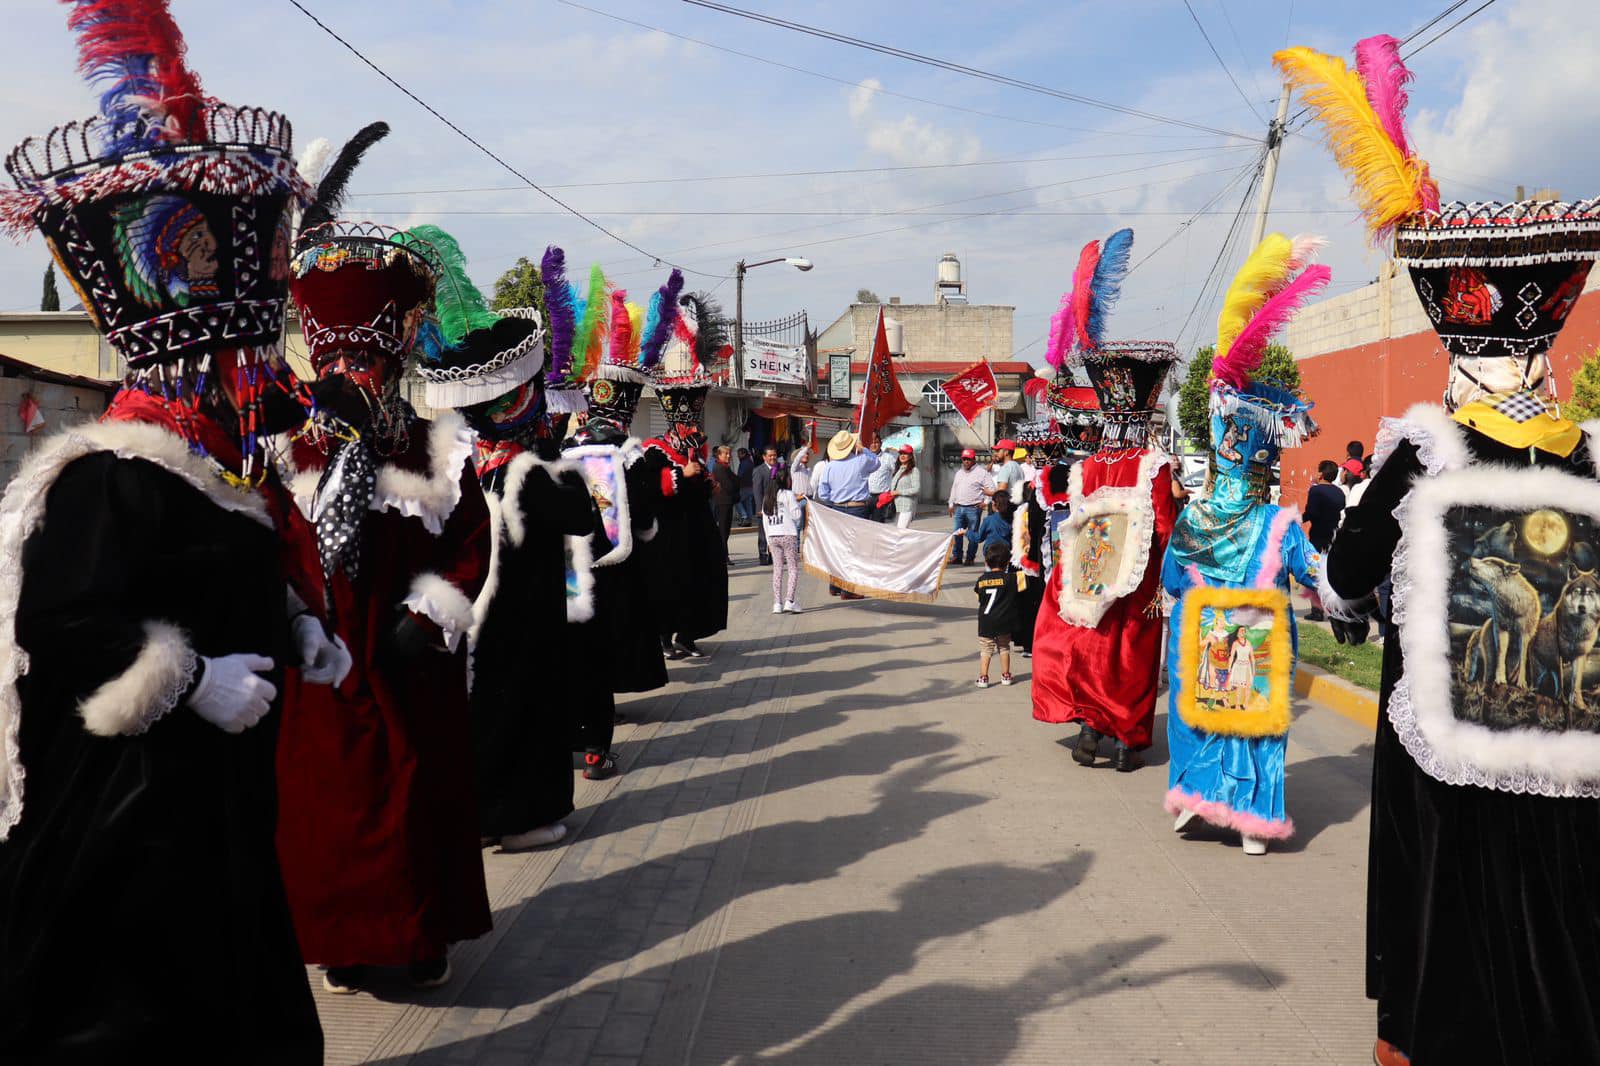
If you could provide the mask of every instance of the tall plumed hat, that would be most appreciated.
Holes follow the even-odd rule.
[[[548,319],[548,364],[545,374],[545,386],[550,410],[555,413],[582,411],[588,407],[585,386],[599,372],[612,326],[612,293],[599,264],[591,265],[587,286],[581,289],[569,283],[566,274],[564,250],[552,245],[545,250],[540,270]]]
[[[1383,34],[1357,43],[1353,70],[1343,59],[1299,46],[1278,52],[1273,60],[1324,128],[1327,143],[1350,180],[1374,246],[1386,249],[1392,240],[1394,258],[1406,266],[1419,297],[1451,359],[1454,383],[1463,386],[1456,400],[1478,393],[1512,396],[1535,389],[1548,376],[1547,355],[1583,287],[1593,261],[1600,256],[1600,198],[1577,201],[1457,202],[1441,205],[1437,185],[1407,137],[1404,120],[1411,74],[1399,56],[1400,41]]]
[[[702,417],[708,391],[717,371],[731,358],[731,346],[728,341],[726,322],[719,307],[706,293],[680,296],[678,319],[661,357],[651,374],[654,391],[669,424],[698,424]]]
[[[454,237],[435,226],[417,226],[409,233],[427,242],[436,253],[441,270],[436,285],[433,328],[423,330],[417,374],[424,384],[424,402],[433,409],[459,409],[493,401],[536,379],[545,366],[543,319],[537,308],[510,308],[495,313],[466,273],[466,259]]]
[[[1217,473],[1242,479],[1252,472],[1264,476],[1284,447],[1296,447],[1318,430],[1310,415],[1312,404],[1284,389],[1253,380],[1271,340],[1307,300],[1330,282],[1331,269],[1309,262],[1324,242],[1313,236],[1286,237],[1273,232],[1253,250],[1227,290],[1218,323],[1218,335],[1211,370],[1209,397],[1212,446]]]
[[[38,229],[98,328],[134,369],[237,349],[276,349],[282,334],[290,208],[310,191],[293,165],[291,123],[276,112],[226,105],[207,96],[185,60],[185,43],[165,0],[72,0],[68,24],[78,37],[79,69],[100,93],[100,114],[21,142],[5,159],[16,188],[0,193],[0,222],[14,237]]]
[[[676,327],[683,281],[682,273],[674,268],[666,282],[652,296],[647,310],[626,300],[627,293],[620,289],[612,292],[611,323],[609,340],[604,359],[587,385],[590,420],[604,420],[625,432],[630,426],[649,375],[659,362]]]
[[[1081,365],[1095,393],[1102,417],[1100,448],[1107,450],[1142,446],[1169,370],[1176,359],[1176,348],[1168,341],[1105,341],[1109,313],[1120,295],[1122,284],[1129,270],[1134,231],[1125,227],[1101,241],[1091,241],[1081,250],[1071,289],[1063,298],[1052,320],[1046,355],[1053,368]]]
[[[376,358],[403,365],[429,317],[435,281],[443,270],[438,253],[420,231],[402,231],[375,223],[338,217],[350,177],[367,150],[388,134],[389,126],[379,121],[363,128],[345,145],[317,187],[311,205],[305,210],[293,247],[291,291],[297,306],[310,361],[317,370],[342,354],[369,361]]]

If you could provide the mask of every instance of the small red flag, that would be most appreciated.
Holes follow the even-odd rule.
[[[979,413],[993,404],[998,395],[998,384],[992,368],[984,359],[944,383],[940,386],[953,405],[970,426]]]
[[[906,397],[898,382],[887,344],[883,310],[880,308],[873,348],[869,361],[858,420],[858,432],[863,446],[870,444],[883,427],[897,417],[911,412],[915,407]]]
[[[29,393],[22,396],[18,405],[18,413],[25,432],[32,433],[44,425],[45,421],[37,401],[30,392]]]

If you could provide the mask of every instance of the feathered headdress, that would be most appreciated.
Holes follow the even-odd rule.
[[[719,362],[726,360],[730,352],[727,323],[720,306],[708,293],[696,293],[691,298],[694,304],[699,326],[695,340],[695,357],[701,368],[710,373]]]
[[[419,335],[419,344],[426,359],[438,359],[443,351],[460,347],[470,332],[492,327],[501,317],[489,310],[485,298],[466,273],[466,257],[454,237],[437,226],[425,223],[402,232],[397,243],[408,244],[419,241],[430,247],[438,274],[435,281],[434,323],[438,332],[423,330]]]
[[[576,321],[569,380],[580,383],[592,376],[602,359],[611,310],[611,303],[602,267],[598,263],[591,266],[587,291],[580,300],[575,296]]]
[[[1303,304],[1331,281],[1331,269],[1324,265],[1300,265],[1297,274],[1293,262],[1297,246],[1307,257],[1316,246],[1316,238],[1302,237],[1292,241],[1277,233],[1268,235],[1247,259],[1230,289],[1224,312],[1220,319],[1217,351],[1212,364],[1212,380],[1242,391],[1250,384],[1251,375],[1259,367],[1269,342]]]
[[[313,203],[306,208],[302,216],[300,232],[304,233],[315,226],[333,221],[339,213],[349,180],[367,150],[388,135],[390,128],[386,123],[379,121],[370,124],[358,131],[342,148],[331,166],[318,182]],[[327,152],[324,140],[324,157]],[[312,151],[308,148],[308,158]]]
[[[564,381],[571,365],[576,323],[576,310],[572,291],[566,279],[564,250],[555,246],[548,246],[542,258],[540,272],[544,288],[546,304],[549,358],[547,380]]]
[[[1218,320],[1218,332],[1214,358],[1224,360],[1235,339],[1265,302],[1311,261],[1326,242],[1323,238],[1299,234],[1292,240],[1278,233],[1267,235],[1247,259],[1228,288]]]
[[[680,310],[679,300],[684,283],[680,270],[674,269],[665,284],[651,297],[640,342],[638,365],[640,369],[648,371],[658,364],[668,343],[674,334]]]
[[[626,290],[618,288],[610,293],[610,333],[607,343],[606,362],[617,365],[632,366],[636,365],[639,342],[639,329],[642,317],[642,309],[628,302]]]
[[[1079,347],[1085,349],[1099,348],[1104,341],[1110,311],[1120,297],[1122,283],[1128,273],[1134,235],[1132,228],[1124,228],[1107,237],[1100,247],[1089,289],[1085,316],[1079,320]]]
[[[1272,60],[1324,127],[1325,138],[1339,165],[1345,169],[1374,245],[1385,245],[1397,225],[1413,216],[1439,210],[1439,191],[1426,163],[1415,155],[1404,130],[1404,112],[1409,100],[1405,88],[1411,76],[1399,54],[1399,41],[1385,34],[1360,41],[1356,47],[1356,67],[1353,71],[1343,59],[1300,46],[1276,52]]]
[[[100,93],[100,110],[106,121],[103,130],[106,151],[117,153],[164,143],[196,143],[206,139],[205,109],[208,102],[198,78],[185,61],[186,44],[165,0],[68,0],[74,5],[67,24],[78,35],[78,69]]]

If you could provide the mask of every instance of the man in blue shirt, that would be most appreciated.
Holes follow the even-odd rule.
[[[869,503],[868,514],[873,520],[883,522],[893,510],[893,500],[885,507],[880,507],[877,502],[881,495],[889,491],[892,479],[897,463],[894,452],[884,453],[882,449],[882,441],[875,438],[868,450],[878,461],[877,469],[870,474],[868,479]]]
[[[859,438],[847,430],[841,430],[831,438],[827,447],[827,466],[812,484],[818,500],[829,508],[862,518],[868,518],[873,496],[868,486],[869,477],[879,468],[879,458],[873,452],[860,449]],[[845,592],[837,586],[830,585],[830,593],[848,599],[860,599],[859,595]]]

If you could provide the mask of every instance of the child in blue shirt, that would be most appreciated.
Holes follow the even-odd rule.
[[[983,519],[978,530],[978,551],[983,554],[991,544],[999,543],[1010,547],[1012,542],[1012,504],[1009,497],[997,494],[993,499],[994,510]]]

